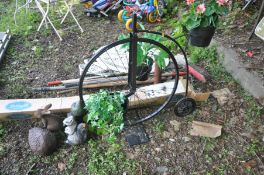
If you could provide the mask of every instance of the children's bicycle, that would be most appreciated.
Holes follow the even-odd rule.
[[[133,18],[132,20],[133,14],[137,14],[137,17],[142,20],[145,15],[148,23],[155,23],[158,19],[159,17],[163,15],[163,9],[165,8],[165,4],[164,0],[150,0],[145,2],[141,4],[139,1],[140,0],[123,0],[124,8],[124,9],[119,11],[118,15],[118,19],[120,22],[124,22],[126,25],[126,29],[130,31],[132,31],[132,24]]]
[[[107,14],[111,11],[117,10],[121,5],[123,0],[84,0],[83,3],[86,8],[84,12],[87,16],[98,15],[96,16],[101,17],[102,15],[107,16],[109,15]]]
[[[166,38],[174,42],[179,51],[178,53],[184,56],[187,68],[186,71],[188,80],[188,65],[185,52],[176,40],[167,35],[157,32],[145,30],[138,30],[135,25],[133,25],[132,30],[128,38],[122,39],[99,49],[92,57],[86,65],[80,79],[79,86],[79,94],[81,105],[85,106],[86,95],[104,89],[113,93],[117,92],[121,92],[125,93],[125,107],[126,111],[125,116],[125,125],[132,125],[140,123],[150,119],[162,111],[171,101],[176,99],[176,104],[174,108],[178,115],[179,116],[184,116],[193,112],[195,108],[195,101],[192,99],[187,97],[188,89],[188,81],[186,81],[185,87],[179,79],[179,68],[176,60],[172,52],[167,47],[153,39],[140,37],[142,33],[151,34]],[[88,79],[92,79],[95,83],[93,84],[86,85],[85,80]],[[139,68],[143,64],[144,64],[150,67],[145,71]],[[134,14],[132,23],[137,25],[137,15]],[[154,60],[149,64],[149,59]],[[142,76],[146,74],[150,74],[142,78]]]

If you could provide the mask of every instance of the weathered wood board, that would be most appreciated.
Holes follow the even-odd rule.
[[[62,112],[70,112],[71,104],[79,100],[79,96],[74,96],[72,97],[49,98],[31,99],[18,99],[4,100],[0,100],[0,120],[17,119],[26,119],[35,118],[34,113],[38,110],[51,103],[53,105],[50,109],[51,113]],[[171,90],[173,83],[171,82],[167,82],[163,83],[153,85],[145,86],[141,88],[142,92],[130,97],[130,102],[128,106],[132,108],[135,107],[139,104],[137,96],[139,97],[145,102],[149,104],[156,103],[154,102],[162,103]],[[176,92],[176,94],[180,94],[185,92],[185,87],[181,79],[178,85]],[[86,100],[89,96],[88,95],[84,97]],[[146,93],[142,93],[143,90]]]
[[[255,30],[255,34],[260,38],[263,40],[264,40],[264,16],[262,19],[258,24]]]

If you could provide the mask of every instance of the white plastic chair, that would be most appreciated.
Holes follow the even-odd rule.
[[[70,14],[73,18],[79,28],[82,33],[83,31],[83,30],[78,21],[72,12],[72,9],[73,3],[69,4],[66,0],[35,0],[36,5],[40,12],[41,12],[42,16],[42,20],[39,26],[37,31],[39,31],[43,25],[44,21],[46,25],[46,29],[48,26],[48,22],[54,30],[56,34],[62,42],[62,37],[60,35],[58,31],[55,27],[53,23],[50,19],[48,15],[49,14],[50,4],[60,1],[62,1],[64,2],[67,9],[66,13],[65,14],[60,23],[62,24],[65,20],[68,15]],[[42,5],[44,2],[46,6],[46,10],[45,11]]]

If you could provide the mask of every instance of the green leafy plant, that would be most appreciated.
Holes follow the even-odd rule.
[[[183,23],[189,31],[190,30],[199,27],[206,27],[211,26],[216,27],[218,22],[218,19],[220,15],[225,15],[228,13],[227,0],[186,0],[187,4],[189,8],[183,15],[182,18]]]
[[[163,50],[159,48],[152,44],[144,42],[138,42],[137,47],[137,65],[147,64],[148,66],[154,60],[159,66],[162,70],[165,66],[165,59],[163,58],[168,58],[168,54]],[[148,33],[144,33],[143,38],[151,39],[158,42],[162,42],[163,41],[162,36],[155,34]],[[118,38],[119,40],[123,39],[128,38],[128,35],[121,34]],[[129,44],[127,43],[128,44],[123,44],[122,48],[128,50],[129,48]]]
[[[102,135],[106,138],[107,141],[113,143],[116,139],[116,134],[120,132],[123,129],[124,125],[123,118],[124,110],[123,105],[125,101],[125,97],[124,93],[120,92],[115,93],[111,93],[108,91],[104,90],[100,90],[100,92],[93,94],[91,94],[85,103],[85,109],[88,110],[88,114],[84,117],[84,121],[88,123],[91,127],[91,129],[97,133],[97,134]]]
[[[195,47],[191,47],[189,48],[190,56],[189,58],[192,63],[196,63],[202,60],[212,60],[212,61],[217,59],[218,57],[217,48],[214,46],[206,48]]]

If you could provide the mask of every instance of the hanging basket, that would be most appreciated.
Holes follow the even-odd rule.
[[[210,43],[213,36],[215,32],[215,27],[209,26],[207,27],[198,27],[191,30],[190,29],[189,37],[189,41],[191,45],[199,47],[205,47],[209,46]]]

